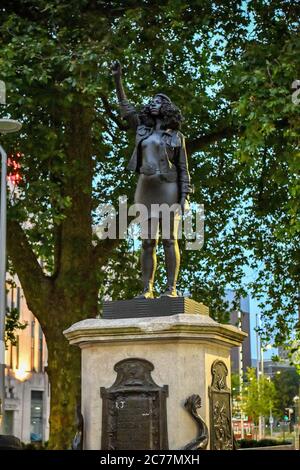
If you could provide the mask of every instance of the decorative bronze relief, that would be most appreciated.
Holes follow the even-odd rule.
[[[206,424],[197,411],[201,408],[201,399],[199,395],[193,394],[186,400],[184,405],[186,409],[192,416],[195,420],[198,426],[198,433],[197,437],[185,446],[182,450],[206,450],[208,442],[208,429]]]
[[[102,429],[102,437],[101,450],[153,450],[168,449],[166,409],[166,399],[168,395],[168,386],[159,387],[152,379],[151,372],[155,367],[148,361],[143,359],[134,358],[120,361],[114,366],[117,376],[115,383],[108,389],[101,387],[101,396],[103,400]]]
[[[211,370],[212,374],[212,383],[209,388],[210,406],[210,446],[211,450],[233,450],[233,436],[231,418],[231,393],[229,388],[227,387],[226,378],[228,374],[228,370],[224,362],[219,360],[213,362]]]

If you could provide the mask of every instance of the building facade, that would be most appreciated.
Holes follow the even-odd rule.
[[[20,284],[16,278],[13,286],[9,285],[7,297],[7,309],[17,309],[19,313],[19,322],[28,324],[25,329],[17,329],[15,333],[17,341],[15,346],[8,341],[5,359],[6,363],[5,392],[5,433],[18,437],[23,443],[38,442],[44,442],[48,440],[49,436],[50,387],[45,367],[47,366],[47,351],[46,342],[40,324],[28,308]]]
[[[250,302],[249,297],[242,297],[238,299],[239,307],[239,311],[230,306],[232,305],[235,298],[236,293],[232,290],[226,290],[226,300],[229,304],[229,307],[231,311],[230,316],[230,324],[239,327],[249,335],[244,340],[241,347],[236,347],[232,348],[231,355],[231,368],[232,372],[236,373],[240,373],[239,362],[241,360],[241,366],[243,373],[246,373],[247,369],[251,367],[251,347],[250,324]]]

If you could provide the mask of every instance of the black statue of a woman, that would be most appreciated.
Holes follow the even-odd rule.
[[[110,67],[115,80],[117,94],[122,116],[136,132],[136,145],[127,169],[138,173],[139,177],[135,195],[135,203],[142,204],[148,209],[147,228],[147,233],[142,242],[141,266],[144,291],[138,298],[153,298],[153,286],[156,267],[156,250],[160,219],[160,214],[157,209],[157,205],[166,204],[170,207],[174,204],[179,204],[183,210],[188,196],[192,192],[184,137],[179,130],[182,119],[180,111],[171,101],[168,96],[162,93],[157,93],[146,106],[137,112],[134,106],[128,102],[122,83],[122,74],[120,62],[116,61]],[[160,295],[173,297],[177,296],[176,285],[180,262],[180,256],[177,238],[178,234],[179,220],[178,215],[171,212],[169,232],[169,236],[162,239],[164,248],[167,276],[167,284],[165,292]]]

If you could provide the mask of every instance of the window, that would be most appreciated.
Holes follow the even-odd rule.
[[[19,335],[17,335],[16,342],[16,369],[19,369],[19,365],[20,351],[20,346]]]
[[[11,343],[10,342],[8,346],[9,356],[9,368],[12,368],[13,366],[13,347]]]
[[[43,438],[43,392],[41,391],[31,390],[31,423],[30,436],[31,442],[42,442]]]
[[[39,343],[38,360],[39,362],[38,366],[38,370],[39,372],[43,372],[43,332],[41,327],[39,324]]]
[[[6,410],[5,412],[4,427],[4,434],[7,435],[13,435],[13,427],[14,411],[10,410]]]
[[[15,302],[14,297],[15,289],[13,285],[11,288],[11,297],[10,308],[13,309],[15,308]]]
[[[34,371],[35,371],[34,355],[35,351],[35,320],[32,320],[31,325],[31,370]]]
[[[20,319],[20,315],[21,301],[21,288],[19,287],[17,287],[17,291],[16,306],[19,316]]]

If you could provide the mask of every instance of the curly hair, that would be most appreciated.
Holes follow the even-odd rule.
[[[181,124],[183,120],[183,117],[178,107],[171,102],[163,98],[162,103],[160,110],[160,116],[162,120],[161,129],[168,129],[178,130],[181,128]],[[151,115],[150,108],[150,103],[140,109],[139,116],[140,122],[148,127],[153,127],[155,124],[155,118]]]

